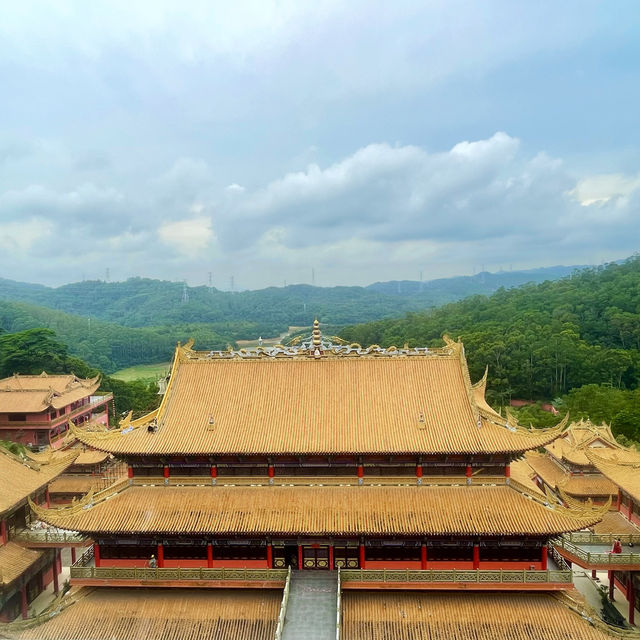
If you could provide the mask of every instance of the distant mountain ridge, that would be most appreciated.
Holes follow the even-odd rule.
[[[400,281],[378,282],[365,287],[317,287],[301,284],[232,293],[202,286],[184,288],[183,283],[141,278],[132,278],[124,282],[84,281],[53,288],[41,285],[17,282],[0,278],[0,299],[37,305],[84,317],[91,317],[129,327],[153,327],[189,323],[225,323],[243,321],[257,324],[257,331],[265,335],[276,335],[291,325],[308,325],[315,315],[324,323],[339,325],[363,322],[389,317],[396,317],[408,311],[424,310],[477,294],[489,295],[502,287],[509,288],[532,282],[536,283],[565,277],[582,266],[558,266],[545,268],[493,273],[484,272],[471,276],[462,276],[425,281]]]

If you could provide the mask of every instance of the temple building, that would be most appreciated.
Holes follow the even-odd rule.
[[[27,531],[32,520],[32,512],[26,503],[29,499],[34,503],[46,505],[49,501],[48,484],[70,466],[76,454],[61,454],[50,452],[46,456],[21,458],[0,447],[0,620],[9,621],[20,615],[26,619],[30,603],[53,581],[54,591],[58,591],[58,577],[61,571],[60,550],[48,546],[30,550],[23,534]]]
[[[113,413],[113,396],[109,393],[98,393],[99,378],[81,379],[74,375],[49,375],[44,372],[39,375],[16,375],[0,380],[0,439],[21,443],[35,449],[47,447],[58,448],[62,446],[70,422],[77,426],[89,421],[94,424],[109,425],[109,402]]]
[[[542,490],[548,489],[557,494],[561,491],[572,498],[584,502],[588,500],[594,504],[603,504],[615,498],[617,494],[617,487],[601,473],[590,461],[586,455],[591,450],[603,457],[610,457],[618,454],[623,449],[615,439],[608,425],[595,425],[586,419],[571,423],[560,437],[545,446],[546,453],[526,452],[526,461],[535,472],[535,480]],[[603,527],[619,524],[615,518],[609,518]]]
[[[317,328],[311,341],[300,347],[233,352],[196,352],[188,345],[177,348],[167,391],[158,410],[136,421],[125,421],[119,431],[106,431],[93,425],[72,430],[83,443],[127,460],[129,482],[108,494],[38,515],[52,525],[90,535],[95,540],[92,563],[96,569],[145,567],[153,554],[160,568],[180,568],[411,569],[503,569],[548,570],[548,540],[560,533],[589,527],[601,517],[595,510],[572,511],[533,495],[510,479],[510,461],[527,450],[543,446],[558,436],[564,425],[545,431],[526,430],[503,419],[485,403],[481,383],[474,388],[469,379],[462,344],[451,341],[442,349],[382,349],[324,343]],[[91,578],[77,578],[77,584],[94,584]]]
[[[122,459],[128,468],[126,478],[106,490],[93,490],[74,504],[48,509],[32,504],[36,516],[53,526],[92,539],[93,544],[71,569],[71,582],[78,600],[37,629],[22,631],[17,637],[96,639],[104,635],[121,640],[131,638],[137,622],[118,624],[116,617],[141,610],[142,624],[158,637],[188,638],[193,632],[173,620],[172,607],[178,607],[189,621],[194,615],[204,634],[216,638],[278,637],[301,585],[318,581],[317,598],[334,598],[329,621],[344,639],[416,637],[413,627],[430,637],[467,638],[449,623],[457,607],[486,607],[484,618],[463,623],[486,628],[483,638],[604,638],[603,631],[590,629],[580,615],[552,596],[572,589],[572,573],[551,542],[560,535],[592,527],[609,505],[567,504],[542,493],[521,471],[512,475],[512,462],[560,437],[567,422],[546,430],[527,429],[495,412],[485,401],[486,376],[475,385],[470,382],[463,344],[446,338],[442,349],[364,347],[325,340],[316,321],[311,338],[293,346],[260,347],[254,350],[194,351],[192,343],[177,347],[166,391],[158,409],[135,421],[129,415],[116,430],[92,423],[71,427],[72,434],[87,446]],[[232,606],[218,617],[215,599],[245,601],[247,630],[238,628],[240,616]],[[163,623],[151,603],[143,612],[141,602],[161,602],[169,622]],[[504,618],[500,609],[516,602],[518,620]],[[544,618],[552,614],[563,620],[552,635]],[[202,605],[199,609],[182,594],[187,586]],[[221,620],[228,620],[228,632],[219,627]]]

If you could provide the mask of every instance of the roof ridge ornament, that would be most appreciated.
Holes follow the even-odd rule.
[[[323,354],[322,336],[320,328],[320,324],[316,316],[314,320],[313,325],[312,338],[310,348],[310,352],[313,357],[317,359],[321,358]]]

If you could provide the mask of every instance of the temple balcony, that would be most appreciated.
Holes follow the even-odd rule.
[[[105,567],[95,567],[92,547],[70,568],[70,581],[75,586],[163,587],[212,588],[241,588],[282,589],[285,585],[288,569],[232,568],[195,568]]]
[[[572,587],[572,571],[555,550],[551,549],[547,569],[451,569],[437,568],[421,570],[413,569],[339,569],[343,589],[368,589],[383,590],[387,589],[432,590],[565,590]],[[218,588],[283,588],[289,568],[276,569],[233,567],[206,568],[202,567],[96,567],[92,547],[70,568],[71,583],[75,586],[167,587]],[[305,571],[312,573],[336,573],[317,569]]]
[[[567,561],[575,564],[586,569],[595,570],[640,571],[640,548],[637,553],[632,551],[635,545],[640,545],[640,534],[597,534],[589,532],[578,532],[566,534],[552,541],[556,550]],[[618,537],[623,545],[623,553],[612,553],[613,543]]]
[[[547,570],[531,569],[437,569],[416,570],[410,569],[386,569],[380,570],[372,569],[344,569],[340,571],[342,589],[387,590],[401,589],[406,590],[439,590],[448,591],[461,589],[469,591],[496,590],[539,590],[544,591],[565,590],[573,587],[573,577],[571,569],[563,559],[554,549],[550,548]]]

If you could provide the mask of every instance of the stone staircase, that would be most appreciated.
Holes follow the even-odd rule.
[[[336,571],[292,571],[289,597],[282,634],[282,640],[336,640],[336,619],[338,591],[338,576]]]

